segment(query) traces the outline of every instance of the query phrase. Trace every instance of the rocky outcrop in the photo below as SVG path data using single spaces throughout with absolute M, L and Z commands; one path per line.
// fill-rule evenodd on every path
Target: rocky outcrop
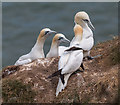
M 28 64 L 25 64 L 21 66 L 9 66 L 3 69 L 3 75 L 2 73 L 3 80 L 3 84 L 11 80 L 15 80 L 20 81 L 24 84 L 26 85 L 30 85 L 32 92 L 33 90 L 36 94 L 34 97 L 32 102 L 43 103 L 94 103 L 116 103 L 118 100 L 118 68 L 120 65 L 120 59 L 117 57 L 119 54 L 118 50 L 116 50 L 118 47 L 118 38 L 115 37 L 113 40 L 107 41 L 106 42 L 97 44 L 92 50 L 91 53 L 92 56 L 101 55 L 103 56 L 101 56 L 92 60 L 88 61 L 88 60 L 84 61 L 85 70 L 86 71 L 82 72 L 77 71 L 76 73 L 72 74 L 68 82 L 68 84 L 66 88 L 56 97 L 55 96 L 56 86 L 57 88 L 58 77 L 56 77 L 49 79 L 47 77 L 56 71 L 57 71 L 59 58 L 46 58 L 38 59 Z M 16 101 L 14 102 L 21 102 L 22 104 L 22 100 L 18 101 L 19 97 L 16 96 Z M 6 102 L 4 98 L 8 97 L 3 95 L 3 102 Z M 11 98 L 9 98 L 7 102 L 11 102 L 9 100 L 13 97 L 11 95 Z

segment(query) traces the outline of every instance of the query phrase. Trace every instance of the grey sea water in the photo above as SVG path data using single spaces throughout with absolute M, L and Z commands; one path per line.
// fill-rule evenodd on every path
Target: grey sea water
M 14 3 L 16 2 L 10 3 L 4 3 L 6 2 L 2 3 L 2 40 L 3 56 L 2 54 L 3 67 L 9 65 L 13 65 L 15 62 L 20 56 L 29 52 L 35 43 L 39 33 L 41 29 L 45 27 L 49 27 L 49 28 L 57 31 L 58 32 L 63 32 L 70 41 L 73 37 L 74 33 L 73 34 L 74 20 L 74 15 L 79 11 L 85 11 L 89 14 L 91 21 L 93 24 L 95 28 L 94 35 L 95 40 L 95 44 L 99 42 L 107 40 L 112 39 L 112 35 L 117 35 L 118 25 L 118 4 L 116 3 L 109 3 L 101 2 L 103 3 L 87 2 L 81 2 L 73 3 L 75 2 L 69 3 L 70 2 L 62 3 L 55 3 L 57 2 L 51 3 L 47 3 L 39 2 L 33 3 L 35 2 Z M 48 52 L 50 47 L 53 36 L 50 36 L 46 41 L 44 46 L 45 54 Z M 60 44 L 63 45 L 69 45 L 67 44 Z

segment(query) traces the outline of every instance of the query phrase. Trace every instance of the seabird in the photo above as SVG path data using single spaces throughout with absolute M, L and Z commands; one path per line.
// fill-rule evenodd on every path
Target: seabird
M 82 38 L 83 30 L 81 26 L 76 24 L 74 27 L 74 31 L 75 35 L 74 41 L 77 43 L 75 43 L 67 49 L 64 52 L 61 56 L 58 63 L 58 71 L 54 73 L 47 78 L 49 78 L 59 75 L 60 75 L 59 81 L 57 87 L 56 92 L 56 96 L 58 96 L 59 92 L 61 92 L 63 88 L 64 90 L 65 86 L 66 88 L 67 82 L 71 74 L 77 70 L 80 66 L 82 62 L 83 58 L 83 51 L 79 44 Z
M 15 65 L 20 65 L 24 64 L 29 63 L 38 58 L 44 58 L 44 56 L 45 58 L 43 49 L 44 43 L 45 41 L 48 36 L 57 32 L 54 31 L 49 29 L 49 28 L 46 28 L 42 29 L 40 33 L 34 46 L 31 50 L 30 53 L 27 54 L 22 56 L 16 61 Z
M 57 33 L 54 37 L 52 41 L 51 47 L 49 52 L 48 53 L 46 57 L 58 57 L 59 55 L 58 51 L 59 49 L 58 48 L 60 43 L 63 42 L 70 42 L 63 34 L 59 33 Z
M 88 55 L 90 55 L 90 51 L 94 44 L 93 33 L 91 29 L 89 29 L 92 28 L 94 30 L 95 29 L 91 22 L 89 17 L 87 13 L 83 11 L 76 13 L 75 18 L 74 16 L 74 20 L 75 24 L 79 24 L 83 29 L 83 37 L 80 43 L 80 46 L 83 48 L 84 52 L 84 57 L 88 57 L 86 58 L 91 59 L 93 58 Z M 68 47 L 63 46 L 59 46 L 59 53 L 60 55 L 59 56 L 63 55 L 62 54 Z M 70 43 L 70 46 L 74 44 L 74 40 L 76 38 L 73 38 L 73 39 Z M 90 28 L 88 27 L 90 26 Z
M 91 22 L 89 17 L 87 13 L 83 11 L 76 13 L 75 18 L 74 16 L 74 21 L 75 23 L 80 25 L 81 27 L 82 25 L 83 31 L 83 37 L 80 43 L 80 46 L 83 48 L 84 52 L 84 57 L 87 57 L 88 59 L 92 59 L 92 57 L 90 57 L 90 51 L 94 44 L 94 42 L 93 33 L 91 29 L 95 30 L 93 29 L 95 29 Z M 74 37 L 70 44 L 72 45 L 74 42 Z

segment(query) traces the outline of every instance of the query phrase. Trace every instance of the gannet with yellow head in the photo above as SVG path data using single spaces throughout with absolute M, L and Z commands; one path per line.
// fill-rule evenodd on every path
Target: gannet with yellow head
M 85 51 L 84 56 L 85 58 L 86 56 L 90 58 L 89 53 L 90 55 L 90 51 L 94 44 L 94 42 L 93 33 L 91 29 L 90 29 L 91 28 L 94 29 L 95 29 L 91 22 L 89 17 L 87 13 L 83 11 L 76 13 L 75 17 L 74 18 L 74 22 L 77 24 L 81 25 L 83 29 L 83 37 L 80 43 L 80 45 L 83 49 Z M 71 46 L 74 42 L 74 37 L 70 44 Z M 89 25 L 91 27 L 89 28 Z
M 75 24 L 79 24 L 83 29 L 83 35 L 82 39 L 80 43 L 80 46 L 85 50 L 84 53 L 84 57 L 88 56 L 86 57 L 91 58 L 89 56 L 91 48 L 92 48 L 94 44 L 93 33 L 91 29 L 90 28 L 91 28 L 94 29 L 95 29 L 91 22 L 89 17 L 87 13 L 83 11 L 76 13 L 75 18 L 74 16 L 74 20 Z M 59 46 L 59 51 L 60 57 L 62 54 L 68 47 L 63 46 Z M 73 38 L 70 44 L 71 47 L 75 42 L 75 40 L 74 42 L 75 38 Z M 90 27 L 89 29 L 89 25 Z
M 57 32 L 54 31 L 49 29 L 49 28 L 45 28 L 41 30 L 36 42 L 34 46 L 31 50 L 30 53 L 27 54 L 22 56 L 16 61 L 15 65 L 20 65 L 24 64 L 29 63 L 34 60 L 38 58 L 44 58 L 44 56 L 45 58 L 43 49 L 44 43 L 45 41 L 48 36 Z
M 55 76 L 60 75 L 59 81 L 57 87 L 56 92 L 56 96 L 58 96 L 59 92 L 61 92 L 63 88 L 64 90 L 65 86 L 66 88 L 67 82 L 71 74 L 77 70 L 80 66 L 82 62 L 83 58 L 83 51 L 79 44 L 80 44 L 81 38 L 82 40 L 83 31 L 82 27 L 80 25 L 76 24 L 74 27 L 74 31 L 75 37 L 74 39 L 75 43 L 66 50 L 64 52 L 61 56 L 58 63 L 58 71 L 54 73 L 50 76 L 48 77 L 50 78 Z
M 49 52 L 48 53 L 46 57 L 58 57 L 59 55 L 58 51 L 59 53 L 58 49 L 59 50 L 58 48 L 60 43 L 63 42 L 70 42 L 63 34 L 59 33 L 57 33 L 54 37 L 52 41 L 51 47 Z

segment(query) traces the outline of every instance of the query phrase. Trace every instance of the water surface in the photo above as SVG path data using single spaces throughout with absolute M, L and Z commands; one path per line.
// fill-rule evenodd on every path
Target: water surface
M 3 39 L 3 66 L 12 65 L 15 63 L 15 62 L 20 56 L 29 52 L 35 43 L 39 33 L 41 29 L 45 27 L 49 27 L 49 28 L 57 31 L 58 32 L 63 32 L 70 41 L 73 37 L 74 33 L 73 34 L 74 20 L 74 15 L 79 11 L 86 11 L 89 15 L 93 24 L 96 29 L 94 32 L 95 43 L 111 39 L 111 35 L 117 35 L 118 19 L 117 12 L 118 14 L 118 4 L 116 3 L 96 3 L 90 2 L 92 3 L 87 2 L 83 3 L 84 2 L 72 3 L 67 3 L 69 2 L 63 3 L 39 3 L 41 2 L 35 3 L 31 2 L 31 3 L 26 2 L 28 3 L 23 2 L 25 3 L 3 3 L 2 6 L 3 6 L 2 11 L 3 15 L 2 16 L 2 22 L 3 33 L 2 31 Z M 46 41 L 44 46 L 45 54 L 48 52 L 50 47 L 52 38 L 54 36 L 50 36 Z

